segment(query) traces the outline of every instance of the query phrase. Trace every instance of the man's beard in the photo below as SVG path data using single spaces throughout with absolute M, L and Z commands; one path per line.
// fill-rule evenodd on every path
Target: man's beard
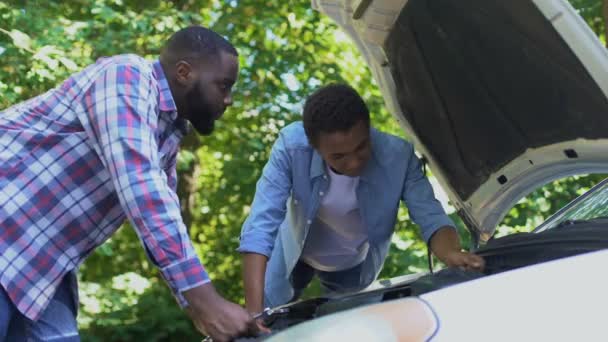
M 204 96 L 202 96 L 201 88 L 198 82 L 186 95 L 186 100 L 190 111 L 187 116 L 189 121 L 199 134 L 204 135 L 210 135 L 214 129 L 214 123 L 215 121 L 212 107 Z

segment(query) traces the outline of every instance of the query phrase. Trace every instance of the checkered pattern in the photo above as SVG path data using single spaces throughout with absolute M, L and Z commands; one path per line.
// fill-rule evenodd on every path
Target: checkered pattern
M 175 105 L 159 61 L 150 63 L 134 55 L 123 55 L 102 59 L 71 77 L 60 86 L 41 95 L 0 112 L 0 282 L 20 312 L 34 321 L 47 306 L 62 278 L 77 267 L 91 251 L 108 239 L 128 217 L 153 260 L 181 303 L 185 305 L 181 292 L 210 281 L 195 253 L 182 220 L 176 191 L 176 155 L 186 127 L 184 121 L 178 118 Z

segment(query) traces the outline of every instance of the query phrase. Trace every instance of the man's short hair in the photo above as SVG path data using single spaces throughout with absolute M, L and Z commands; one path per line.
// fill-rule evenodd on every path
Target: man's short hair
M 346 132 L 362 120 L 369 128 L 370 122 L 370 116 L 368 108 L 363 100 L 356 90 L 349 86 L 344 84 L 332 84 L 321 88 L 308 97 L 305 103 L 303 113 L 303 121 L 304 129 L 310 144 L 316 146 L 320 134 L 325 133 Z
M 161 52 L 161 62 L 165 65 L 174 64 L 181 60 L 191 63 L 195 63 L 208 60 L 213 57 L 218 57 L 220 52 L 225 52 L 238 57 L 238 52 L 230 42 L 217 33 L 207 28 L 200 26 L 191 26 L 182 29 L 173 34 L 164 45 Z

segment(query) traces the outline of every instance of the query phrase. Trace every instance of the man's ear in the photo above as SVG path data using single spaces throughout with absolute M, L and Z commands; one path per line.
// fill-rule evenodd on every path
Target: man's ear
M 192 82 L 193 78 L 193 68 L 191 64 L 183 60 L 179 60 L 175 65 L 175 72 L 176 80 L 181 84 L 185 86 L 187 86 Z

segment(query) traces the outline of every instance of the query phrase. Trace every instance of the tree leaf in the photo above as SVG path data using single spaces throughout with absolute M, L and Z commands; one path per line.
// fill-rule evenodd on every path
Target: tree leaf
M 28 35 L 21 31 L 14 29 L 10 31 L 10 35 L 15 45 L 16 46 L 21 49 L 27 50 L 31 50 L 31 48 L 32 44 L 31 39 Z
M 74 71 L 78 69 L 78 65 L 72 60 L 68 58 L 64 57 L 59 57 L 59 60 L 68 70 L 73 71 Z

